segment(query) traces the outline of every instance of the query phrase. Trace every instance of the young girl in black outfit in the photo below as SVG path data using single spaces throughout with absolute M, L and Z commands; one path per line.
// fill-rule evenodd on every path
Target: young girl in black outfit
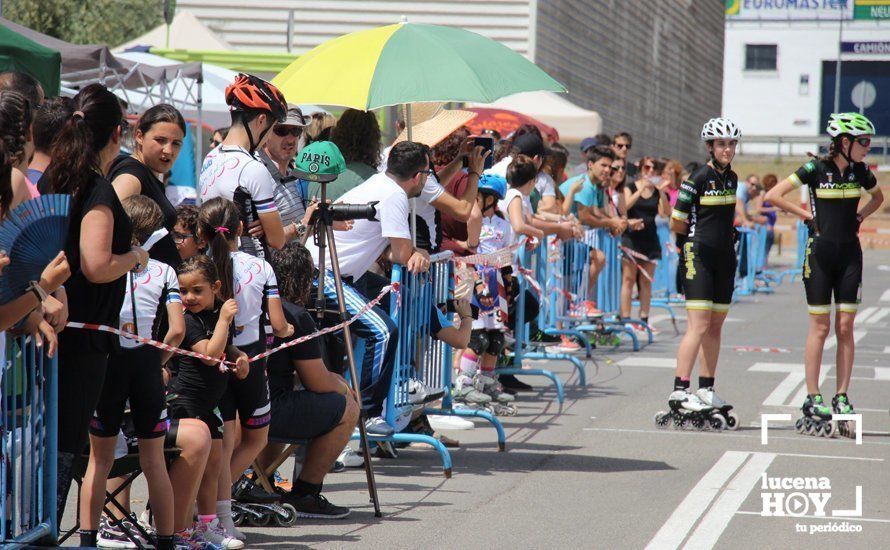
M 54 141 L 51 152 L 53 160 L 43 177 L 51 192 L 71 194 L 69 233 L 65 250 L 73 274 L 66 285 L 69 298 L 69 316 L 73 321 L 117 326 L 125 292 L 126 274 L 134 268 L 147 265 L 149 255 L 142 249 L 132 245 L 132 225 L 111 185 L 103 175 L 119 150 L 122 114 L 118 98 L 100 84 L 85 86 L 73 99 L 74 112 Z M 117 336 L 97 331 L 70 329 L 60 334 L 59 373 L 59 396 L 57 521 L 61 520 L 72 476 L 72 463 L 85 449 L 87 429 L 101 391 L 109 354 L 118 351 Z M 81 530 L 81 546 L 96 546 L 96 530 Z

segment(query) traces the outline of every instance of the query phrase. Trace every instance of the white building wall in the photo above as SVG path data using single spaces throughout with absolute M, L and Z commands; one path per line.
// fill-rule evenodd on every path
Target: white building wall
M 822 73 L 822 61 L 836 61 L 838 50 L 838 22 L 797 21 L 789 22 L 749 22 L 727 21 L 725 35 L 723 103 L 724 115 L 737 122 L 746 136 L 816 136 L 823 133 L 825 121 L 820 120 Z M 843 42 L 872 41 L 890 41 L 890 23 L 844 21 Z M 777 71 L 745 71 L 745 44 L 777 44 Z M 890 60 L 888 55 L 862 55 L 844 54 L 843 60 L 883 61 Z M 752 144 L 743 147 L 745 152 L 776 152 L 776 146 L 756 146 Z M 809 75 L 809 90 L 801 90 L 801 75 Z M 812 146 L 805 144 L 796 148 L 796 152 L 812 150 Z

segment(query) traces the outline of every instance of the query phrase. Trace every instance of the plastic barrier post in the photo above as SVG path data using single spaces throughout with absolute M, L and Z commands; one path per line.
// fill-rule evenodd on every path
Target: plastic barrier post
M 26 545 L 44 538 L 57 538 L 56 501 L 57 377 L 57 363 L 55 358 L 49 360 L 30 337 L 9 338 L 6 343 L 6 354 L 0 365 L 0 478 L 3 482 L 0 486 L 0 540 L 4 545 Z

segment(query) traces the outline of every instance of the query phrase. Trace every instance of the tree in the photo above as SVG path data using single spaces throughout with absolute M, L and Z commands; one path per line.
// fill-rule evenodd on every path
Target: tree
M 112 48 L 145 33 L 163 22 L 163 0 L 7 0 L 2 2 L 3 16 L 12 21 L 42 33 L 76 44 L 106 44 Z

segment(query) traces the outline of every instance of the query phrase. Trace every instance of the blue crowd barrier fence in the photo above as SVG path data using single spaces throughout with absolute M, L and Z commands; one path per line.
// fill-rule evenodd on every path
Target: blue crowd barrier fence
M 797 277 L 802 276 L 802 268 L 805 260 L 806 252 L 806 246 L 809 235 L 806 225 L 802 222 L 798 220 L 796 227 L 796 259 L 794 267 L 781 272 L 778 276 L 778 282 L 783 282 L 786 276 L 792 281 Z
M 57 380 L 57 360 L 46 357 L 44 348 L 37 346 L 32 337 L 17 337 L 6 340 L 6 354 L 0 367 L 0 478 L 0 540 L 5 548 L 31 544 L 45 538 L 55 539 L 57 535 L 56 500 L 57 412 L 58 395 Z
M 756 225 L 752 228 L 738 227 L 740 234 L 739 265 L 743 267 L 737 270 L 736 294 L 742 296 L 749 296 L 756 293 L 772 293 L 774 289 L 770 288 L 770 280 L 761 272 L 765 264 L 767 229 L 765 225 Z
M 647 343 L 651 344 L 653 340 L 653 334 L 649 326 L 637 318 L 619 319 L 620 313 L 620 299 L 622 272 L 622 252 L 620 246 L 620 238 L 612 235 L 605 229 L 597 229 L 597 243 L 599 248 L 605 256 L 605 264 L 597 280 L 597 305 L 604 314 L 602 320 L 604 332 L 608 334 L 624 335 L 630 339 L 634 351 L 638 351 L 642 348 L 636 331 L 626 323 L 632 323 L 645 327 L 647 334 Z

